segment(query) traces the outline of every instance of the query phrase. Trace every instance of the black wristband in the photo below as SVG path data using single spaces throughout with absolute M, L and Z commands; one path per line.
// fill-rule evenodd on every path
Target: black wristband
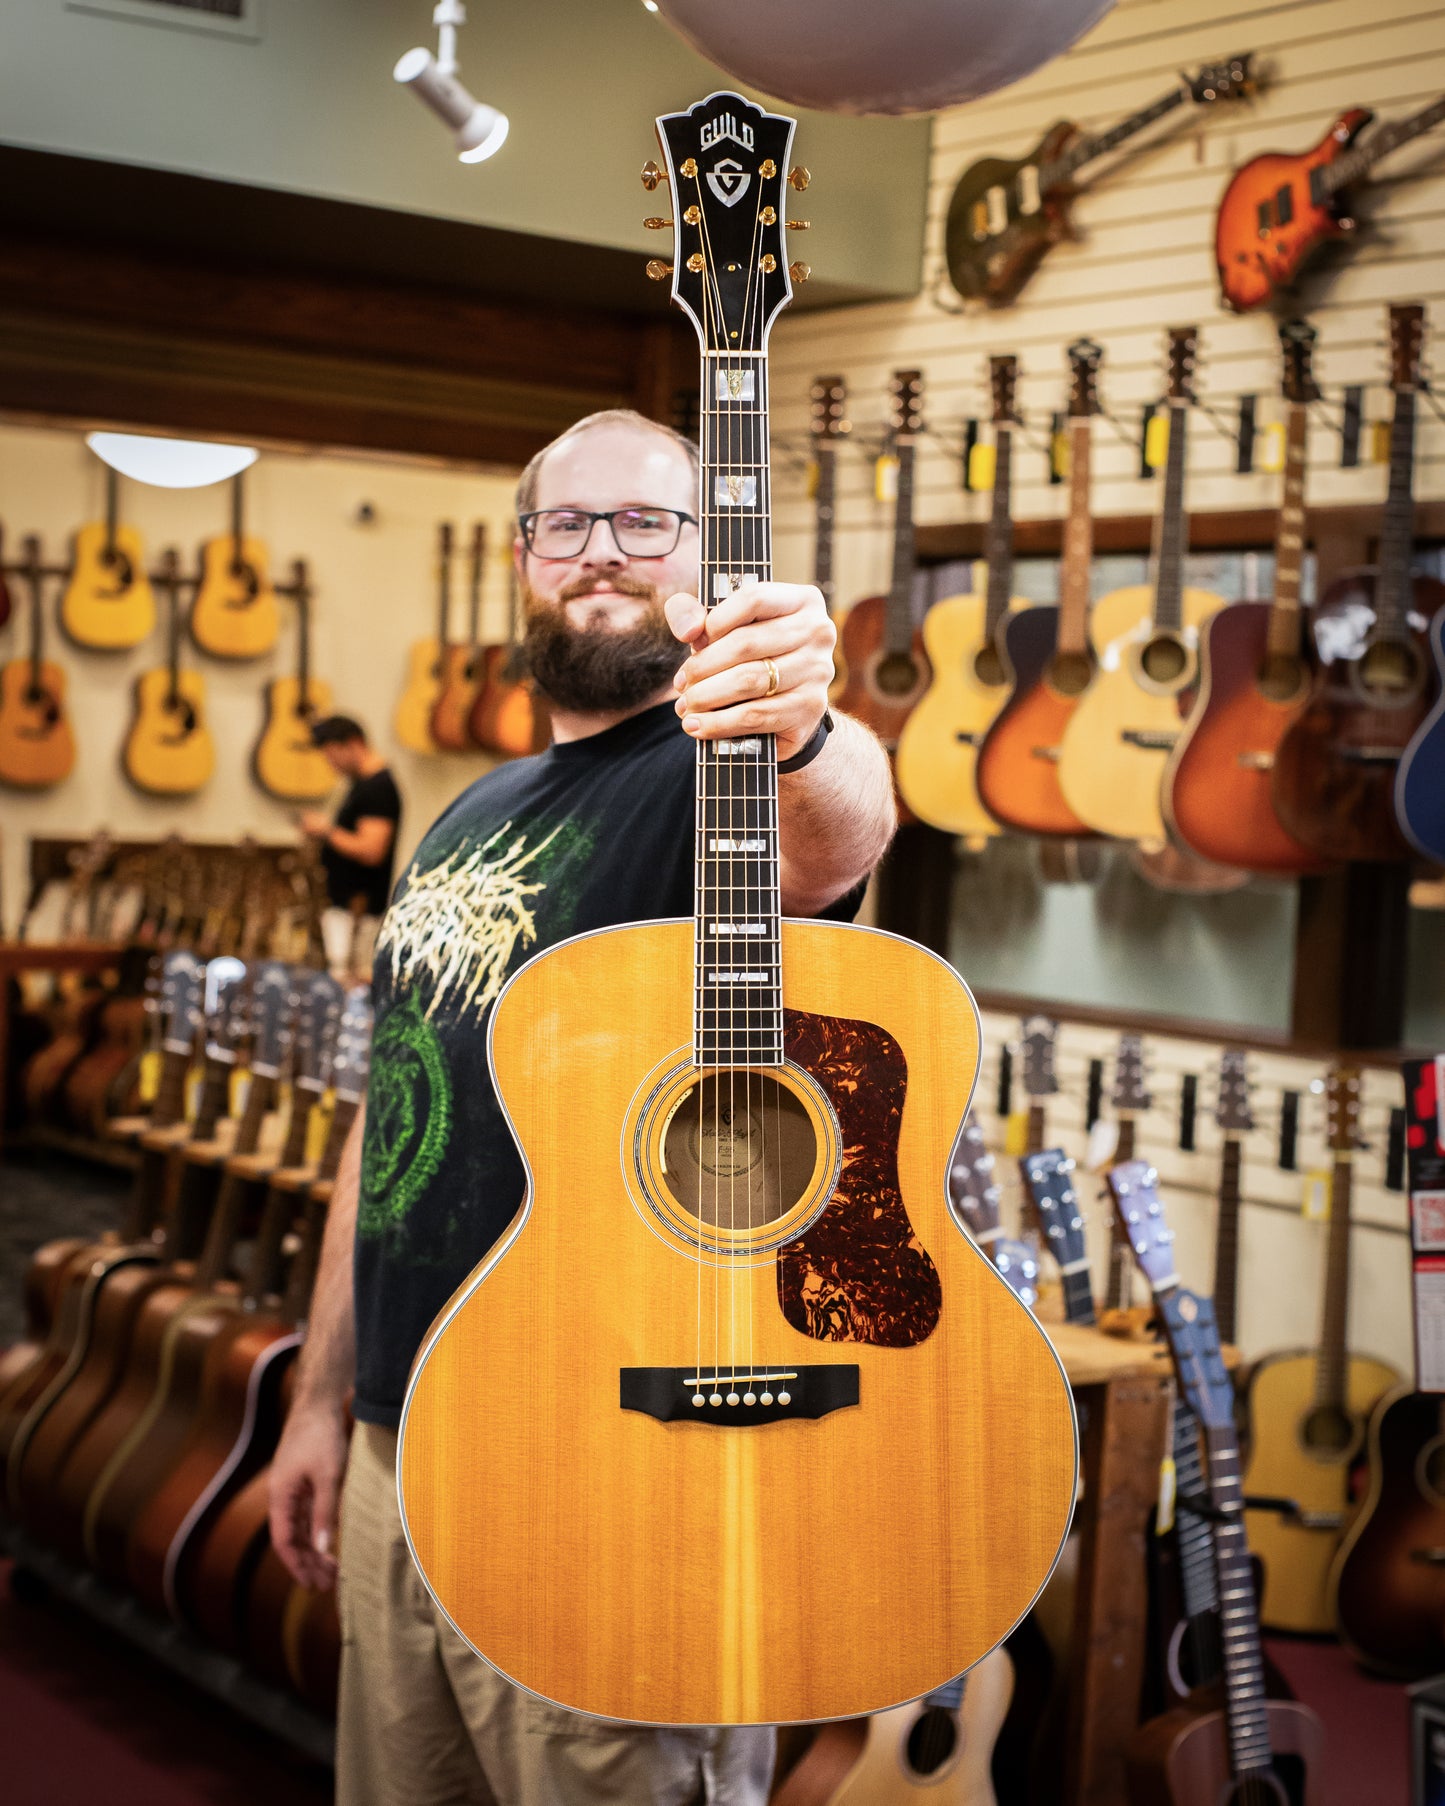
M 823 749 L 829 734 L 833 731 L 834 723 L 830 712 L 826 710 L 816 730 L 807 743 L 796 753 L 786 760 L 778 763 L 777 769 L 778 775 L 788 775 L 803 769 L 815 759 Z

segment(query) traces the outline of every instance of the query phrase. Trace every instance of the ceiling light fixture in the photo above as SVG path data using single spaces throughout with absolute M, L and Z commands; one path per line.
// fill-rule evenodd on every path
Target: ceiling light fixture
M 98 431 L 88 434 L 86 443 L 105 464 L 125 476 L 150 485 L 167 488 L 197 488 L 211 485 L 236 476 L 255 462 L 259 453 L 254 447 L 218 442 L 192 441 L 174 438 Z
M 507 115 L 476 99 L 457 77 L 456 29 L 467 20 L 463 0 L 437 0 L 432 18 L 439 31 L 438 55 L 421 46 L 405 52 L 393 68 L 394 81 L 410 89 L 452 128 L 460 160 L 467 163 L 482 162 L 500 150 L 510 130 Z

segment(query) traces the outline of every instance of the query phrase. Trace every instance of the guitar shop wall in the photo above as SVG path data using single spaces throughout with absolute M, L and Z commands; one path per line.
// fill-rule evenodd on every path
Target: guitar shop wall
M 417 754 L 398 745 L 392 723 L 407 680 L 409 647 L 438 632 L 438 525 L 453 522 L 457 544 L 451 588 L 453 631 L 460 639 L 468 627 L 468 546 L 474 522 L 487 525 L 480 623 L 484 639 L 505 642 L 509 627 L 508 561 L 515 472 L 322 452 L 265 451 L 244 476 L 245 528 L 268 548 L 272 578 L 284 582 L 294 559 L 305 559 L 314 593 L 310 604 L 310 673 L 329 686 L 335 709 L 357 717 L 393 767 L 405 803 L 399 862 L 442 808 L 491 762 L 485 754 Z M 206 657 L 182 634 L 181 666 L 201 674 L 216 757 L 213 774 L 193 796 L 159 797 L 139 792 L 123 774 L 120 754 L 133 717 L 135 679 L 167 661 L 166 602 L 158 591 L 154 634 L 131 651 L 103 652 L 68 643 L 57 626 L 63 579 L 50 577 L 44 583 L 45 653 L 63 670 L 76 747 L 74 769 L 61 783 L 35 792 L 6 789 L 3 915 L 12 928 L 25 901 L 29 838 L 81 836 L 104 827 L 116 838 L 156 839 L 174 830 L 191 840 L 229 842 L 246 833 L 273 843 L 291 837 L 298 808 L 265 795 L 251 772 L 252 752 L 264 726 L 267 685 L 296 671 L 298 611 L 283 595 L 277 644 L 261 657 L 243 660 Z M 105 469 L 76 430 L 0 422 L 0 505 L 7 559 L 18 558 L 24 535 L 37 535 L 46 566 L 66 565 L 76 528 L 105 515 Z M 151 571 L 171 547 L 187 580 L 198 574 L 204 544 L 230 531 L 230 484 L 183 491 L 120 479 L 120 518 L 140 532 Z M 24 577 L 10 577 L 14 615 L 4 637 L 7 658 L 28 653 L 29 591 Z M 194 594 L 188 584 L 180 593 L 183 611 Z
M 973 452 L 974 489 L 965 485 L 973 445 L 992 445 L 989 356 L 1017 355 L 1019 425 L 1013 431 L 1014 596 L 1057 601 L 1057 536 L 1069 489 L 1051 455 L 1068 397 L 1067 346 L 1085 335 L 1102 347 L 1093 447 L 1094 596 L 1147 579 L 1150 520 L 1160 505 L 1162 471 L 1142 472 L 1145 411 L 1166 393 L 1165 329 L 1197 323 L 1199 401 L 1190 421 L 1185 501 L 1194 529 L 1185 580 L 1227 598 L 1270 594 L 1279 495 L 1280 342 L 1271 312 L 1233 313 L 1221 306 L 1214 257 L 1214 212 L 1231 173 L 1256 154 L 1309 149 L 1349 107 L 1376 108 L 1379 125 L 1411 115 L 1445 89 L 1445 10 L 1410 0 L 1263 5 L 1226 0 L 1204 12 L 1182 0 L 1122 0 L 1073 50 L 1013 88 L 934 119 L 923 290 L 916 297 L 779 321 L 771 364 L 778 450 L 776 557 L 780 576 L 811 574 L 815 528 L 808 478 L 811 383 L 825 372 L 843 376 L 851 431 L 838 453 L 834 593 L 838 608 L 889 589 L 894 508 L 874 460 L 888 449 L 890 375 L 920 371 L 923 434 L 916 442 L 915 508 L 921 566 L 914 606 L 967 591 L 992 508 L 985 460 Z M 946 938 L 949 954 L 972 983 L 1072 1005 L 1106 1005 L 1285 1032 L 1291 1023 L 1298 903 L 1295 882 L 1257 878 L 1227 895 L 1181 897 L 1151 887 L 1115 849 L 1085 855 L 1092 882 L 1047 882 L 1036 842 L 999 837 L 975 853 L 958 841 Z M 1388 484 L 1388 303 L 1423 301 L 1435 369 L 1445 313 L 1445 164 L 1438 130 L 1381 161 L 1353 199 L 1360 230 L 1313 262 L 1296 298 L 1316 332 L 1314 373 L 1323 393 L 1310 415 L 1306 495 L 1317 539 L 1330 509 L 1341 532 L 1317 546 L 1324 579 L 1372 552 Z M 949 204 L 966 169 L 983 157 L 1023 157 L 1059 118 L 1099 134 L 1168 93 L 1180 74 L 1252 51 L 1253 97 L 1187 103 L 1079 171 L 1073 240 L 1056 244 L 1010 306 L 965 303 L 947 277 L 944 236 Z M 1437 887 L 1410 910 L 1404 1041 L 1432 1047 L 1445 1035 L 1445 923 Z M 1422 397 L 1414 440 L 1417 535 L 1440 532 L 1439 500 L 1445 495 L 1445 425 Z M 1239 473 L 1241 401 L 1253 396 L 1252 469 Z M 1355 389 L 1364 419 L 1353 466 L 1341 430 Z M 1130 550 L 1120 551 L 1109 523 L 1133 523 Z M 1029 555 L 1053 530 L 1053 550 Z M 1305 599 L 1316 578 L 1306 557 Z

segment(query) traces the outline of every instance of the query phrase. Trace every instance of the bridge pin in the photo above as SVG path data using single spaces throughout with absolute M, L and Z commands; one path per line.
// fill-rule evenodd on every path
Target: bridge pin
M 788 1406 L 791 1402 L 791 1394 L 786 1390 L 781 1390 L 778 1395 L 778 1403 L 782 1406 Z
M 692 1397 L 692 1404 L 696 1407 L 702 1407 L 705 1403 L 705 1397 L 701 1392 L 697 1392 Z
M 765 1406 L 769 1406 L 774 1402 L 772 1393 L 765 1390 L 761 1395 L 761 1403 Z
M 757 1401 L 756 1395 L 750 1390 L 743 1395 L 743 1401 L 744 1405 L 751 1407 L 755 1405 Z
M 723 1404 L 722 1394 L 715 1392 L 709 1397 L 709 1404 L 714 1407 L 719 1407 Z
M 740 1402 L 740 1395 L 735 1391 L 730 1391 L 726 1399 L 726 1403 L 731 1407 L 737 1406 Z

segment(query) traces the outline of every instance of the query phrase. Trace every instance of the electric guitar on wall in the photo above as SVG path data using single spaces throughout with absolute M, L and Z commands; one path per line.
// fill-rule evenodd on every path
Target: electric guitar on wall
M 450 522 L 441 522 L 438 531 L 438 625 L 436 635 L 415 640 L 409 650 L 406 683 L 396 709 L 393 726 L 396 739 L 406 749 L 423 755 L 440 751 L 431 731 L 431 718 L 441 692 L 443 655 L 449 627 L 453 531 Z
M 189 629 L 199 649 L 215 657 L 246 660 L 262 656 L 276 645 L 279 633 L 279 608 L 269 575 L 269 554 L 264 542 L 244 532 L 244 472 L 231 480 L 231 531 L 208 541 L 202 549 L 202 576 L 192 604 Z
M 297 611 L 296 676 L 275 678 L 267 685 L 265 722 L 252 756 L 252 769 L 258 785 L 268 794 L 282 801 L 322 800 L 336 785 L 337 775 L 322 751 L 312 745 L 312 724 L 332 713 L 333 693 L 330 684 L 311 675 L 309 665 L 310 606 L 312 592 L 305 563 L 298 559 L 294 564 L 290 589 Z
M 852 428 L 846 416 L 847 399 L 846 380 L 840 374 L 816 378 L 811 387 L 811 433 L 813 444 L 815 543 L 813 582 L 822 594 L 830 618 L 835 612 L 833 560 L 835 532 L 837 446 Z M 835 677 L 829 694 L 840 695 L 845 677 L 840 646 L 835 652 Z
M 979 747 L 1010 691 L 997 640 L 1009 610 L 1025 606 L 1012 595 L 1011 445 L 1016 411 L 1017 360 L 1009 355 L 989 359 L 993 407 L 995 466 L 990 520 L 986 543 L 986 593 L 940 599 L 929 608 L 922 628 L 932 679 L 905 723 L 897 747 L 898 786 L 913 813 L 936 828 L 976 843 L 996 835 L 1000 828 L 981 800 L 976 779 Z
M 29 651 L 25 656 L 9 659 L 0 670 L 0 782 L 22 789 L 46 789 L 66 779 L 75 765 L 75 743 L 65 704 L 66 678 L 62 668 L 44 657 L 44 575 L 38 538 L 31 536 L 24 541 L 24 560 L 21 571 L 29 591 Z
M 1052 245 L 1072 235 L 1069 213 L 1079 190 L 1074 178 L 1081 169 L 1184 104 L 1208 105 L 1220 100 L 1246 97 L 1254 91 L 1250 54 L 1201 68 L 1194 77 L 1183 76 L 1165 95 L 1098 136 L 1085 135 L 1071 121 L 1056 122 L 1023 159 L 986 158 L 971 165 L 959 180 L 951 199 L 945 227 L 946 260 L 952 283 L 961 296 L 999 307 L 1012 303 Z
M 1037 835 L 1084 837 L 1092 832 L 1068 805 L 1058 782 L 1059 749 L 1064 730 L 1097 668 L 1089 635 L 1092 534 L 1090 487 L 1093 416 L 1099 411 L 1097 376 L 1103 350 L 1092 341 L 1083 338 L 1070 346 L 1071 386 L 1069 404 L 1069 497 L 1059 578 L 1059 605 L 1015 609 L 1002 622 L 1002 658 L 1012 684 L 1006 701 L 988 729 L 978 756 L 977 785 L 984 807 L 1007 828 Z
M 1445 584 L 1412 573 L 1414 433 L 1425 312 L 1419 304 L 1389 307 L 1394 416 L 1391 433 L 1389 488 L 1376 569 L 1347 573 L 1335 582 L 1313 611 L 1316 672 L 1309 700 L 1278 743 L 1273 774 L 1273 804 L 1285 829 L 1323 858 L 1342 861 L 1391 861 L 1408 857 L 1411 850 L 1398 825 L 1394 807 L 1397 776 L 1402 757 L 1433 704 L 1436 678 L 1429 656 L 1427 629 L 1445 606 Z
M 636 1722 L 739 1724 L 860 1716 L 933 1692 L 986 1656 L 1017 1623 L 1056 1562 L 1073 1508 L 1077 1453 L 1071 1397 L 1055 1355 L 1031 1314 L 957 1226 L 947 1203 L 947 1171 L 978 1065 L 977 1019 L 966 987 L 944 963 L 910 942 L 863 928 L 780 917 L 775 741 L 756 735 L 698 744 L 696 918 L 580 934 L 537 955 L 510 978 L 493 1008 L 488 1041 L 498 1092 L 530 1176 L 514 1225 L 439 1316 L 415 1361 L 400 1424 L 399 1486 L 408 1541 L 426 1584 L 464 1638 L 506 1676 L 567 1707 Z M 782 215 L 793 122 L 730 92 L 657 122 L 675 222 L 673 293 L 702 339 L 700 590 L 709 606 L 770 567 L 767 332 L 791 293 Z M 795 1601 L 799 1573 L 823 1573 L 834 1598 L 893 1600 L 862 1638 L 824 1638 Z
M 1283 487 L 1275 554 L 1273 602 L 1241 601 L 1220 609 L 1205 622 L 1200 635 L 1200 694 L 1165 770 L 1163 794 L 1164 814 L 1174 834 L 1201 857 L 1222 865 L 1284 875 L 1319 871 L 1326 862 L 1282 826 L 1271 798 L 1272 775 L 1279 743 L 1309 701 L 1312 677 L 1302 655 L 1300 586 L 1306 527 L 1304 497 L 1310 403 L 1319 395 L 1311 373 L 1315 329 L 1298 320 L 1282 323 L 1280 334 L 1284 358 L 1283 393 L 1287 404 Z
M 80 527 L 75 537 L 72 569 L 61 603 L 60 619 L 63 630 L 77 644 L 100 650 L 127 649 L 143 642 L 155 628 L 156 608 L 145 566 L 143 544 L 137 530 L 118 521 L 118 473 L 106 467 L 106 519 Z
M 1375 116 L 1368 108 L 1353 108 L 1341 115 L 1320 143 L 1302 155 L 1268 154 L 1250 160 L 1233 175 L 1221 199 L 1216 222 L 1216 256 L 1223 302 L 1239 312 L 1262 307 L 1278 289 L 1290 287 L 1311 255 L 1324 242 L 1353 231 L 1356 222 L 1342 211 L 1347 190 L 1360 181 L 1376 161 L 1445 120 L 1445 97 L 1413 116 L 1381 128 L 1362 146 L 1354 141 Z
M 1196 327 L 1171 330 L 1168 355 L 1168 447 L 1162 505 L 1156 528 L 1153 583 L 1121 589 L 1102 598 L 1093 609 L 1093 635 L 1101 669 L 1064 729 L 1060 747 L 1059 780 L 1066 801 L 1077 816 L 1099 832 L 1139 842 L 1148 851 L 1167 844 L 1159 790 L 1164 767 L 1182 729 L 1187 700 L 1197 679 L 1197 637 L 1203 621 L 1224 605 L 1219 596 L 1183 584 L 1188 525 L 1183 504 L 1188 413 L 1195 399 L 1193 381 L 1198 335 Z
M 214 744 L 205 720 L 205 684 L 200 672 L 182 669 L 179 662 L 181 630 L 178 559 L 174 550 L 167 550 L 162 557 L 161 587 L 167 602 L 167 664 L 143 673 L 136 680 L 134 718 L 121 756 L 124 774 L 139 790 L 158 795 L 191 795 L 202 789 L 214 770 Z
M 486 552 L 486 527 L 480 522 L 474 524 L 470 552 L 468 612 L 468 638 L 462 643 L 443 643 L 441 688 L 430 717 L 429 730 L 436 745 L 447 751 L 466 751 L 474 747 L 468 722 L 481 684 L 485 653 L 479 642 L 481 592 Z

